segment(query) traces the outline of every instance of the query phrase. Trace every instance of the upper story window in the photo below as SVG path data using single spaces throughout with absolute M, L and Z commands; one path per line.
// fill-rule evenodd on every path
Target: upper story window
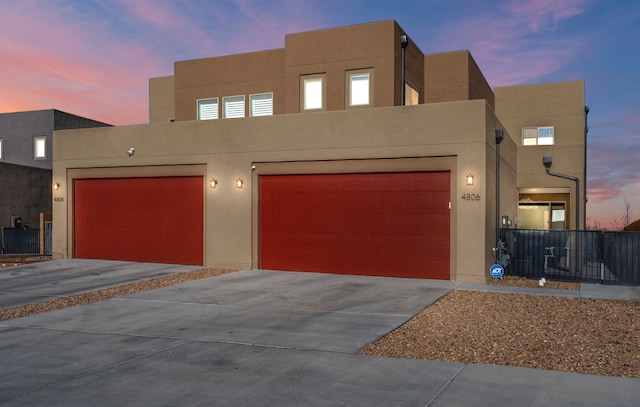
M 325 81 L 325 74 L 319 74 L 317 75 L 305 75 L 301 77 L 301 107 L 303 111 L 317 110 L 321 110 L 325 109 L 325 94 L 326 90 Z
M 405 105 L 409 106 L 412 105 L 418 105 L 419 103 L 419 92 L 414 88 L 407 83 L 405 83 Z
M 250 95 L 250 116 L 266 116 L 273 115 L 273 93 L 263 93 L 261 94 L 256 94 Z
M 197 120 L 203 120 L 218 119 L 219 115 L 218 110 L 218 98 L 211 98 L 207 99 L 201 99 L 197 101 Z
M 356 106 L 367 106 L 372 105 L 372 86 L 373 82 L 372 78 L 373 74 L 373 69 L 353 71 L 347 72 L 347 82 L 348 86 L 347 93 L 349 107 Z
M 526 127 L 522 129 L 522 146 L 539 145 L 554 145 L 554 126 L 543 126 L 541 127 Z
M 39 160 L 46 159 L 46 136 L 34 136 L 33 141 L 34 139 L 34 158 L 35 160 Z
M 240 118 L 245 117 L 245 95 L 240 95 L 238 96 L 231 96 L 223 98 L 223 118 Z

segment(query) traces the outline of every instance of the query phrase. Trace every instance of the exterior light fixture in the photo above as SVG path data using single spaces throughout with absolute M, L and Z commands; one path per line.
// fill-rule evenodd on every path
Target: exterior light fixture
M 210 181 L 210 188 L 216 188 L 217 184 L 218 184 L 218 180 L 214 178 L 213 177 Z
M 58 190 L 60 188 L 61 184 L 58 182 L 54 182 L 53 184 L 53 188 L 54 190 Z
M 466 184 L 472 186 L 470 185 L 474 185 L 474 175 L 470 173 L 466 176 Z
M 244 182 L 242 178 L 238 178 L 236 181 L 236 187 L 239 189 L 243 188 L 243 184 Z

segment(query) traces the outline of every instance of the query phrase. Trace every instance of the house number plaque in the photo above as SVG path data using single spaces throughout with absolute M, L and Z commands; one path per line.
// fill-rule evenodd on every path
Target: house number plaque
M 480 201 L 480 194 L 474 193 L 468 193 L 466 194 L 462 194 L 461 199 L 465 201 Z

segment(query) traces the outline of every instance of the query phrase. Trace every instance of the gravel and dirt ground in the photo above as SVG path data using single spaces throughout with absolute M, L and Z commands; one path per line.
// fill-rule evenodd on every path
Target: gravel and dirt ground
M 410 358 L 512 366 L 602 375 L 640 378 L 640 302 L 614 301 L 498 293 L 460 290 L 451 292 L 403 325 L 377 341 L 364 347 L 362 354 L 401 358 Z M 511 285 L 538 286 L 538 280 L 530 281 L 517 281 Z M 548 282 L 545 289 L 557 284 Z M 557 283 L 561 286 L 572 283 Z
M 401 358 L 411 358 L 526 367 L 613 376 L 640 377 L 640 302 L 632 302 L 553 297 L 471 291 L 453 291 L 400 327 L 362 350 L 362 354 Z M 194 280 L 216 276 L 235 271 L 227 269 L 206 269 L 148 280 L 92 292 L 59 298 L 40 303 L 0 310 L 0 321 L 24 317 L 63 308 L 90 303 Z M 538 287 L 538 281 L 508 277 L 492 284 L 532 287 Z M 547 281 L 545 288 L 578 290 L 579 286 L 575 283 Z

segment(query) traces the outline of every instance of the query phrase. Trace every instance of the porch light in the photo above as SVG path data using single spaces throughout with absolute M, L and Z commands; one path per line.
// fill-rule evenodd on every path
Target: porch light
M 218 180 L 214 178 L 213 177 L 210 181 L 210 188 L 216 188 L 217 184 L 218 184 Z
M 474 175 L 470 173 L 466 176 L 466 184 L 472 186 L 470 185 L 474 185 Z
M 60 188 L 61 184 L 58 182 L 54 182 L 53 184 L 53 188 L 54 190 L 58 190 Z
M 244 182 L 242 178 L 238 178 L 236 181 L 236 187 L 239 189 L 243 188 L 243 184 Z

